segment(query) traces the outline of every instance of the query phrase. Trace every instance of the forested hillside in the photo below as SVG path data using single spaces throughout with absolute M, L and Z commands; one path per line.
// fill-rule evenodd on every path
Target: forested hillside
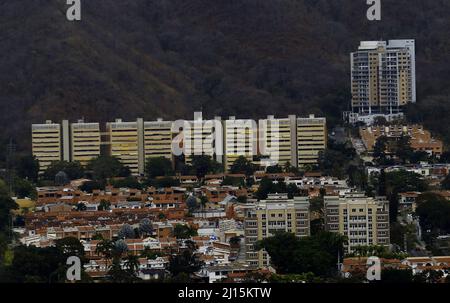
M 11 136 L 22 151 L 28 148 L 30 123 L 51 119 L 55 120 L 84 118 L 89 121 L 105 121 L 118 117 L 133 119 L 139 116 L 147 119 L 192 117 L 192 111 L 202 108 L 206 116 L 220 115 L 224 116 L 259 117 L 269 114 L 281 115 L 314 113 L 326 115 L 332 124 L 340 120 L 340 111 L 347 108 L 349 103 L 349 53 L 357 47 L 360 40 L 416 38 L 417 42 L 418 104 L 409 109 L 410 118 L 423 122 L 450 143 L 450 0 L 382 0 L 383 10 L 381 23 L 366 21 L 366 0 L 98 0 L 82 1 L 82 22 L 68 22 L 65 17 L 66 0 L 0 1 L 0 149 L 3 154 L 5 143 Z

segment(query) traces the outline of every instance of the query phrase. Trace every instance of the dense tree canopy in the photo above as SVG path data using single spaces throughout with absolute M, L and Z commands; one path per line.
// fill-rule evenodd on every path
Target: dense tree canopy
M 59 172 L 64 172 L 70 180 L 73 180 L 81 178 L 84 176 L 84 169 L 82 165 L 78 162 L 57 161 L 52 163 L 45 171 L 43 175 L 43 179 L 51 181 L 54 181 L 56 177 Z
M 192 237 L 197 235 L 197 230 L 187 225 L 181 224 L 176 224 L 173 231 L 173 236 L 177 238 L 178 239 L 188 239 Z
M 263 200 L 267 198 L 269 193 L 274 193 L 287 194 L 291 200 L 294 196 L 300 196 L 302 193 L 298 187 L 294 184 L 285 185 L 287 184 L 282 181 L 274 182 L 270 179 L 266 177 L 261 179 L 258 189 L 255 194 L 255 197 L 259 200 Z
M 420 219 L 420 223 L 424 231 L 428 231 L 434 232 L 441 233 L 445 234 L 450 232 L 450 204 L 445 198 L 438 194 L 432 193 L 425 193 L 418 197 L 416 202 L 417 204 L 416 212 Z
M 348 171 L 351 169 L 359 167 L 360 162 L 358 158 L 355 150 L 350 143 L 338 144 L 331 140 L 330 139 L 327 149 L 319 154 L 319 169 L 325 174 L 339 178 L 343 179 L 353 172 Z
M 202 156 L 193 156 L 192 159 L 192 169 L 194 174 L 199 178 L 204 178 L 206 174 L 213 173 L 211 174 L 218 173 L 219 173 L 223 171 L 222 165 L 213 159 L 209 156 L 204 155 Z
M 230 169 L 230 172 L 234 174 L 244 174 L 248 176 L 253 174 L 256 169 L 254 164 L 243 156 L 239 156 L 232 165 Z
M 23 179 L 27 179 L 33 182 L 37 182 L 38 178 L 39 169 L 40 169 L 39 161 L 33 156 L 22 156 L 24 157 L 20 157 L 17 163 L 16 171 L 19 177 Z
M 148 179 L 153 179 L 157 177 L 172 176 L 174 175 L 173 167 L 172 166 L 172 162 L 168 159 L 164 157 L 159 157 L 155 158 L 148 158 L 146 162 L 146 175 Z
M 87 164 L 87 169 L 95 180 L 99 180 L 100 181 L 115 177 L 127 177 L 131 174 L 130 169 L 122 164 L 118 158 L 110 156 L 100 156 L 93 159 Z
M 343 257 L 344 253 L 343 245 L 345 242 L 345 238 L 339 234 L 326 232 L 322 232 L 310 237 L 298 238 L 293 234 L 289 233 L 279 233 L 273 236 L 257 242 L 257 248 L 264 248 L 269 254 L 274 265 L 279 273 L 284 274 L 299 274 L 311 272 L 319 276 L 334 276 L 337 272 L 337 265 L 338 256 Z
M 449 173 L 442 182 L 441 187 L 442 185 L 442 189 L 450 190 L 450 173 Z

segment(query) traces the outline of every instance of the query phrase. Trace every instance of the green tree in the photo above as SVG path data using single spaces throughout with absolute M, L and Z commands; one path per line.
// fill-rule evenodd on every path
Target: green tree
M 430 157 L 428 153 L 424 151 L 415 151 L 411 153 L 410 159 L 409 159 L 411 163 L 416 164 L 421 162 L 425 162 L 430 161 Z
M 125 224 L 119 229 L 118 233 L 118 237 L 121 239 L 134 239 L 135 237 L 135 232 L 131 225 L 127 224 Z
M 111 204 L 109 201 L 102 199 L 99 204 L 98 209 L 100 211 L 110 210 Z
M 173 236 L 177 238 L 178 239 L 187 239 L 198 235 L 197 232 L 198 231 L 193 228 L 192 228 L 189 226 L 181 224 L 176 224 L 173 231 Z
M 350 165 L 348 169 L 348 175 L 349 177 L 348 182 L 351 187 L 355 187 L 361 190 L 366 190 L 368 184 L 367 177 L 367 176 L 365 172 L 364 167 L 354 165 Z
M 286 193 L 288 194 L 288 198 L 291 199 L 292 199 L 296 196 L 300 196 L 301 194 L 301 192 L 299 188 L 294 184 L 290 184 L 286 186 Z
M 411 146 L 410 139 L 412 139 L 408 136 L 400 136 L 395 143 L 395 154 L 398 159 L 404 164 L 405 164 L 410 161 L 414 153 L 414 152 Z
M 95 252 L 99 255 L 103 256 L 104 259 L 105 257 L 106 262 L 106 266 L 108 266 L 108 260 L 110 260 L 111 259 L 113 254 L 114 244 L 111 240 L 107 239 L 103 239 L 99 242 L 97 243 Z
M 255 193 L 255 197 L 259 200 L 263 200 L 267 198 L 269 193 L 270 193 L 274 192 L 274 188 L 275 188 L 274 184 L 269 178 L 265 177 L 261 179 L 257 192 Z
M 78 256 L 82 261 L 84 258 L 84 247 L 82 243 L 76 238 L 72 237 L 65 237 L 67 238 L 60 239 L 55 241 L 55 246 L 60 253 L 65 257 L 67 258 L 71 256 Z
M 233 174 L 244 174 L 248 176 L 252 175 L 256 169 L 253 163 L 249 160 L 243 156 L 239 156 L 232 165 L 229 171 Z
M 131 283 L 139 281 L 137 277 L 135 272 L 133 272 L 130 270 L 122 268 L 121 259 L 122 258 L 114 258 L 111 266 L 108 272 L 109 279 L 113 282 L 116 283 Z M 133 262 L 128 265 L 130 266 L 134 266 L 134 260 L 129 262 Z
M 248 200 L 247 196 L 239 196 L 238 195 L 237 200 L 239 203 L 245 203 L 243 204 L 247 203 L 247 198 Z
M 356 165 L 360 161 L 356 152 L 351 143 L 337 144 L 334 141 L 330 140 L 329 144 L 326 150 L 319 153 L 319 169 L 324 173 L 331 176 L 338 178 L 345 178 L 349 170 L 349 165 Z
M 199 202 L 197 197 L 194 195 L 190 195 L 186 200 L 186 204 L 190 212 L 192 212 L 196 210 L 199 206 Z
M 449 173 L 442 182 L 441 185 L 442 189 L 449 190 L 450 190 L 450 173 Z
M 115 188 L 129 188 L 142 190 L 143 186 L 137 179 L 137 178 L 130 176 L 127 177 L 118 179 L 112 179 L 110 180 L 110 184 Z
M 168 176 L 166 177 L 159 177 L 151 181 L 149 184 L 154 186 L 158 188 L 165 188 L 169 187 L 178 186 L 180 185 L 180 181 L 176 178 L 174 177 Z
M 267 167 L 266 172 L 270 174 L 282 173 L 283 172 L 283 168 L 279 165 L 278 164 L 276 165 Z
M 235 186 L 244 187 L 245 185 L 245 178 L 232 177 L 230 176 L 225 176 L 225 177 L 222 182 L 222 185 L 225 186 Z
M 180 275 L 187 275 L 188 277 L 194 273 L 200 270 L 203 264 L 204 264 L 195 253 L 191 250 L 188 249 L 183 251 L 179 254 L 171 255 L 169 265 L 169 271 L 173 277 L 177 277 Z
M 381 165 L 385 163 L 386 161 L 386 155 L 388 139 L 386 136 L 380 136 L 376 141 L 373 150 L 373 156 L 376 160 L 377 164 Z
M 44 171 L 43 180 L 54 181 L 57 174 L 61 171 L 65 173 L 70 180 L 78 179 L 83 177 L 85 173 L 83 166 L 78 162 L 56 161 L 51 163 L 49 167 Z
M 140 265 L 139 261 L 139 257 L 131 254 L 128 254 L 125 260 L 124 266 L 125 268 L 130 274 L 135 276 L 139 269 Z
M 92 193 L 95 190 L 104 190 L 106 185 L 105 182 L 101 181 L 85 181 L 79 188 L 80 190 L 88 193 Z
M 432 193 L 424 193 L 418 197 L 416 202 L 417 204 L 416 213 L 419 217 L 421 226 L 424 232 L 431 231 L 429 232 L 446 233 L 450 232 L 450 204 L 445 198 L 438 194 Z
M 79 243 L 70 239 L 63 239 L 53 247 L 40 248 L 32 246 L 25 246 L 21 245 L 14 248 L 14 257 L 12 263 L 6 270 L 7 277 L 8 282 L 25 283 L 35 282 L 42 283 L 58 283 L 65 282 L 67 266 L 66 264 L 67 256 L 72 253 L 76 255 L 82 256 L 82 250 Z M 86 275 L 82 267 L 82 283 L 87 281 Z
M 298 174 L 299 172 L 298 168 L 294 166 L 292 166 L 292 165 L 289 161 L 287 162 L 286 162 L 283 168 L 283 171 L 287 173 L 291 173 Z
M 172 167 L 172 162 L 168 159 L 164 157 L 158 157 L 154 158 L 149 158 L 147 159 L 145 169 L 147 178 L 151 180 L 151 179 L 155 179 L 157 177 L 172 176 L 174 175 L 174 171 Z
M 310 199 L 310 210 L 311 212 L 315 212 L 321 214 L 323 214 L 324 206 L 324 198 L 320 196 L 319 197 L 315 197 Z
M 146 235 L 152 235 L 153 231 L 153 226 L 152 222 L 149 218 L 145 218 L 141 220 L 139 224 L 139 230 L 141 234 Z
M 15 178 L 14 187 L 14 191 L 17 197 L 20 198 L 29 198 L 31 199 L 36 200 L 37 196 L 36 188 L 34 184 L 29 181 L 28 180 L 19 178 Z
M 90 160 L 87 166 L 87 168 L 90 172 L 95 180 L 99 181 L 103 181 L 111 178 L 118 177 L 127 177 L 131 174 L 130 169 L 122 164 L 118 158 L 111 156 L 100 156 Z
M 1 188 L 7 186 L 4 186 L 4 182 L 0 180 L 0 232 L 3 232 L 8 231 L 8 228 L 11 221 L 11 211 L 19 208 L 18 206 L 6 193 L 7 190 Z
M 25 156 L 18 159 L 17 163 L 16 172 L 20 178 L 28 180 L 32 182 L 36 183 L 38 179 L 39 170 L 40 170 L 39 162 L 35 156 Z
M 273 236 L 257 242 L 256 249 L 265 249 L 270 256 L 272 262 L 276 268 L 278 273 L 283 274 L 301 274 L 310 272 L 318 276 L 331 277 L 337 274 L 336 264 L 337 256 L 344 256 L 344 249 L 345 237 L 335 233 L 321 232 L 311 237 L 297 238 L 293 233 L 277 233 Z
M 201 155 L 201 156 L 194 155 L 192 158 L 192 168 L 196 176 L 201 179 L 205 177 L 206 174 L 211 173 L 218 173 L 223 171 L 222 166 L 222 165 L 213 159 L 209 156 L 205 155 Z
M 386 194 L 387 199 L 389 200 L 390 214 L 390 219 L 391 223 L 396 222 L 397 218 L 398 210 L 398 205 L 399 193 L 404 192 L 413 191 L 417 191 L 422 192 L 428 190 L 428 185 L 426 181 L 419 175 L 415 173 L 402 170 L 385 173 L 385 183 L 384 187 Z M 373 180 L 376 182 L 375 186 L 379 186 L 379 180 L 377 181 Z

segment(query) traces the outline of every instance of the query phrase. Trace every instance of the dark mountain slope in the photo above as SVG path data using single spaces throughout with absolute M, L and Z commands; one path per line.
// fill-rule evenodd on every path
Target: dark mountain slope
M 417 39 L 418 88 L 419 104 L 409 110 L 414 121 L 422 121 L 448 139 L 450 134 L 448 118 L 450 111 L 450 2 L 445 0 L 383 0 L 383 22 L 369 23 L 365 17 L 367 7 L 364 0 L 131 0 L 98 0 L 82 1 L 82 22 L 69 23 L 65 18 L 65 0 L 0 1 L 0 136 L 4 141 L 12 135 L 23 149 L 27 144 L 30 123 L 47 119 L 60 120 L 64 118 L 106 121 L 118 117 L 133 119 L 140 116 L 150 120 L 159 116 L 166 118 L 191 117 L 192 111 L 202 107 L 206 115 L 259 117 L 269 114 L 281 115 L 314 113 L 327 115 L 332 123 L 340 119 L 340 111 L 349 105 L 349 52 L 356 48 L 360 40 L 413 38 Z

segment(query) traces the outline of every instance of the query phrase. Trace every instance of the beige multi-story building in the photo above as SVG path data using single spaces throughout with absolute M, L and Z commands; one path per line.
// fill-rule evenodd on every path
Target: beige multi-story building
M 72 123 L 70 128 L 71 140 L 71 153 L 70 155 L 71 161 L 79 161 L 83 166 L 87 165 L 90 160 L 99 156 L 100 156 L 101 136 L 99 123 L 86 123 L 83 121 L 79 121 L 76 123 Z
M 353 252 L 356 247 L 361 246 L 377 245 L 386 246 L 390 245 L 389 203 L 384 197 L 373 198 L 365 196 L 363 193 L 350 193 L 343 197 L 335 196 L 327 196 L 324 201 L 326 230 L 342 234 L 348 238 L 348 242 L 345 247 L 348 253 Z
M 295 234 L 298 237 L 305 237 L 310 235 L 310 213 L 309 211 L 310 205 L 308 197 L 295 197 L 289 200 L 287 194 L 270 194 L 267 199 L 259 202 L 252 207 L 246 210 L 245 219 L 245 237 L 246 259 L 249 264 L 261 267 L 270 265 L 270 258 L 265 250 L 256 251 L 254 246 L 256 242 L 272 236 L 277 232 L 286 232 Z
M 46 124 L 32 124 L 32 153 L 36 158 L 39 162 L 40 168 L 40 173 L 44 172 L 48 168 L 52 162 L 62 160 L 62 138 L 61 125 L 57 123 L 53 123 L 52 121 L 46 121 Z
M 259 120 L 259 146 L 258 153 L 263 156 L 268 156 L 270 160 L 271 164 L 276 164 L 283 166 L 288 163 L 293 166 L 297 166 L 297 151 L 296 144 L 297 140 L 296 136 L 297 132 L 296 125 L 296 116 L 292 115 L 287 118 L 276 118 L 273 116 L 268 116 L 267 119 L 263 119 Z
M 86 123 L 82 121 L 71 124 L 66 119 L 60 124 L 33 124 L 33 153 L 40 160 L 42 169 L 45 170 L 51 162 L 57 160 L 78 161 L 85 166 L 91 159 L 104 153 L 116 157 L 136 175 L 144 174 L 146 158 L 164 157 L 173 161 L 175 156 L 184 155 L 186 164 L 191 164 L 193 155 L 207 155 L 224 164 L 225 171 L 229 171 L 236 160 L 241 156 L 250 161 L 254 161 L 254 156 L 261 155 L 263 160 L 258 164 L 269 166 L 290 164 L 297 167 L 317 164 L 319 152 L 325 149 L 327 142 L 326 118 L 316 118 L 312 115 L 308 118 L 298 118 L 294 115 L 284 118 L 269 117 L 259 121 L 259 125 L 253 120 L 231 118 L 223 122 L 219 116 L 211 120 L 203 120 L 201 113 L 196 113 L 193 121 L 165 121 L 161 120 L 145 122 L 141 118 L 131 122 L 125 122 L 120 119 L 106 124 L 106 131 L 102 130 L 99 123 Z M 101 147 L 108 146 L 107 150 Z
M 253 157 L 257 154 L 257 145 L 258 129 L 255 121 L 248 119 L 237 119 L 234 117 L 230 117 L 229 119 L 224 121 L 224 148 L 225 170 L 229 171 L 234 163 L 239 157 L 243 157 L 250 161 L 253 161 Z
M 144 122 L 144 147 L 145 159 L 163 157 L 172 160 L 172 140 L 173 136 L 172 129 L 172 121 L 164 121 L 161 119 L 156 120 L 158 121 Z
M 211 157 L 219 163 L 223 163 L 223 128 L 221 118 L 217 117 L 213 120 L 203 120 L 202 113 L 197 111 L 194 115 L 194 120 L 190 121 L 185 121 L 183 132 L 183 150 L 185 157 L 185 164 L 191 164 L 193 156 L 199 156 L 206 155 Z
M 109 150 L 110 155 L 118 158 L 122 164 L 130 168 L 132 174 L 137 175 L 143 173 L 144 169 L 143 140 L 143 123 L 142 119 L 138 119 L 138 121 L 132 122 L 124 122 L 120 119 L 118 119 L 114 122 L 107 123 L 106 128 L 108 134 L 110 147 Z
M 392 114 L 401 112 L 401 107 L 411 102 L 416 102 L 416 93 L 415 40 L 391 40 L 389 41 L 363 41 L 356 52 L 351 53 L 351 76 L 352 106 L 353 112 L 366 115 L 377 114 L 381 113 L 386 114 Z
M 297 118 L 297 147 L 298 167 L 303 167 L 309 165 L 314 165 L 318 164 L 319 157 L 319 153 L 327 148 L 327 133 L 326 118 L 317 118 L 313 115 L 310 115 L 309 118 Z

